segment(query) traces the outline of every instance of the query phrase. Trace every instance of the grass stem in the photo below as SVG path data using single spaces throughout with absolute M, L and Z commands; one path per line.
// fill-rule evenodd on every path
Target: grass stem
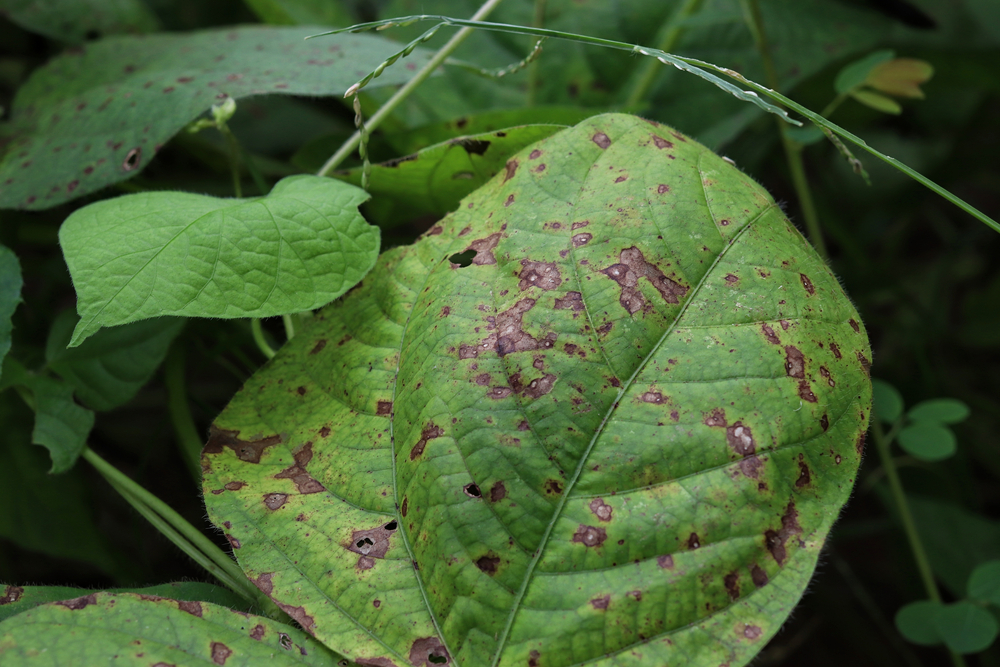
M 685 0 L 684 4 L 678 9 L 662 27 L 657 37 L 657 48 L 663 51 L 670 52 L 675 48 L 684 30 L 684 21 L 698 11 L 704 0 Z M 650 92 L 657 78 L 662 72 L 662 65 L 656 59 L 647 59 L 641 65 L 635 82 L 630 91 L 625 103 L 627 109 L 635 107 L 643 101 Z

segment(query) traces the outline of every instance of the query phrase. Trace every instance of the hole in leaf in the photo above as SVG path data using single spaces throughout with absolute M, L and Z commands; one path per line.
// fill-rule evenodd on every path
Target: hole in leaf
M 463 491 L 469 496 L 475 498 L 481 498 L 481 491 L 477 485 L 473 483 L 463 486 Z
M 432 653 L 428 655 L 428 661 L 435 664 L 444 664 L 448 662 L 447 657 Z
M 397 522 L 394 520 L 384 525 L 385 530 L 389 531 L 393 531 L 397 529 Z
M 128 152 L 123 162 L 122 167 L 123 171 L 131 171 L 137 168 L 141 160 L 142 151 L 141 147 L 135 147 Z
M 449 257 L 449 261 L 454 264 L 457 264 L 459 267 L 464 268 L 472 264 L 472 260 L 478 253 L 474 250 L 470 249 L 462 252 L 454 254 Z
M 293 647 L 293 643 L 289 635 L 285 633 L 279 633 L 279 643 L 284 649 L 289 650 Z

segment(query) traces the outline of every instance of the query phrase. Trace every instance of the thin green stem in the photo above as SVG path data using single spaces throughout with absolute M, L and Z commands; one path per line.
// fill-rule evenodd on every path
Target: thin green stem
M 539 88 L 539 64 L 536 58 L 529 64 L 528 71 L 528 81 L 526 99 L 526 105 L 530 107 L 536 105 L 538 86 Z M 538 28 L 544 27 L 547 0 L 535 0 L 532 26 Z
M 793 185 L 797 194 L 805 223 L 807 234 L 812 244 L 822 258 L 828 262 L 828 255 L 823 237 L 820 221 L 815 206 L 802 158 L 802 147 L 789 136 L 788 125 L 779 117 L 774 117 L 781 138 Z M 758 0 L 741 0 L 747 25 L 752 34 L 763 64 L 768 85 L 773 89 L 779 89 L 779 81 L 768 41 L 766 29 L 762 19 Z
M 264 336 L 264 335 L 260 318 L 251 318 L 251 329 L 253 338 L 258 347 L 268 360 L 274 357 L 276 353 L 274 349 L 269 345 Z
M 941 603 L 941 597 L 928 559 L 907 500 L 891 451 L 891 440 L 885 436 L 880 422 L 876 419 L 872 419 L 871 430 L 879 456 L 889 484 L 892 498 L 901 519 L 905 533 L 921 579 L 929 600 Z M 964 659 L 959 655 L 950 651 L 953 664 L 957 667 L 965 667 Z
M 184 459 L 188 466 L 193 478 L 197 481 L 201 479 L 200 458 L 203 443 L 194 421 L 187 398 L 184 379 L 185 357 L 184 350 L 176 341 L 171 347 L 166 359 L 164 368 L 170 418 Z
M 684 30 L 683 22 L 699 10 L 704 0 L 686 0 L 682 6 L 678 9 L 662 27 L 657 37 L 657 48 L 666 52 L 672 51 L 677 44 Z M 640 68 L 638 76 L 625 102 L 626 109 L 633 107 L 644 100 L 661 72 L 660 63 L 654 59 L 647 59 Z
M 840 93 L 824 108 L 820 115 L 824 117 L 829 118 L 832 114 L 848 97 L 847 93 Z
M 405 84 L 365 123 L 369 133 L 375 130 L 388 115 L 444 62 L 471 33 L 474 27 L 466 26 L 456 32 L 454 36 Z M 320 176 L 326 176 L 338 166 L 360 145 L 361 133 L 356 131 L 327 161 L 316 174 Z M 475 23 L 485 18 L 502 0 L 487 0 L 469 21 Z
M 242 188 L 240 164 L 240 149 L 239 144 L 235 137 L 225 124 L 220 123 L 217 127 L 226 139 L 229 149 L 229 159 L 233 182 L 234 195 L 238 198 L 242 198 Z
M 295 335 L 295 327 L 294 322 L 290 314 L 286 314 L 282 316 L 282 317 L 287 339 L 289 341 L 293 339 Z

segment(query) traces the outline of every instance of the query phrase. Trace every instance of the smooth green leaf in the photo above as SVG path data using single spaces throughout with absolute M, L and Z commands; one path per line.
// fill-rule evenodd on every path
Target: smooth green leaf
M 932 399 L 920 402 L 907 413 L 907 417 L 914 421 L 931 422 L 945 424 L 952 424 L 964 421 L 970 415 L 970 408 L 963 402 L 956 399 L 943 398 L 939 399 Z
M 1000 522 L 968 511 L 957 505 L 919 496 L 907 496 L 913 515 L 935 574 L 957 599 L 966 595 L 968 580 L 976 567 L 987 560 L 1000 559 Z
M 6 247 L 0 245 L 0 364 L 2 364 L 11 346 L 12 324 L 11 319 L 21 299 L 22 280 L 20 266 L 16 255 Z
M 32 446 L 31 437 L 33 416 L 13 391 L 0 392 L 0 423 L 4 429 L 0 448 L 0 485 L 7 497 L 16 500 L 7 504 L 4 512 L 0 513 L 0 537 L 15 543 L 22 549 L 58 558 L 87 563 L 100 569 L 109 575 L 132 576 L 128 563 L 118 561 L 98 528 L 88 479 L 79 467 L 57 476 L 47 473 L 53 464 L 49 455 L 43 448 Z
M 63 381 L 42 375 L 33 375 L 28 377 L 26 385 L 34 397 L 35 423 L 31 438 L 34 444 L 43 446 L 48 449 L 52 460 L 51 474 L 63 473 L 71 469 L 82 452 L 94 423 L 95 417 L 94 413 L 78 405 L 73 399 L 73 387 Z
M 372 166 L 368 190 L 374 198 L 365 210 L 369 219 L 378 224 L 395 225 L 427 215 L 441 216 L 455 209 L 462 198 L 475 190 L 503 169 L 516 169 L 517 165 L 507 159 L 526 146 L 564 129 L 563 125 L 528 125 L 453 139 L 424 149 L 415 154 Z M 331 174 L 336 177 L 360 187 L 362 166 L 348 171 Z
M 304 25 L 347 26 L 352 24 L 355 20 L 345 3 L 326 0 L 244 0 L 248 7 L 264 22 L 276 25 Z
M 340 35 L 322 40 L 303 40 L 320 28 L 249 26 L 216 30 L 106 39 L 67 52 L 35 71 L 16 94 L 9 123 L 0 124 L 0 136 L 10 140 L 0 160 L 0 208 L 44 209 L 126 179 L 141 171 L 174 134 L 221 99 L 266 94 L 309 95 L 340 95 L 361 76 L 373 69 L 399 46 L 379 37 L 366 35 Z M 413 74 L 403 65 L 390 69 L 371 83 L 375 86 L 401 84 Z M 427 52 L 420 49 L 406 60 L 422 64 Z
M 989 647 L 997 637 L 1000 627 L 995 617 L 987 610 L 969 601 L 962 601 L 944 606 L 934 615 L 935 626 L 941 638 L 952 651 L 962 654 L 979 652 Z
M 110 664 L 147 667 L 156 664 L 183 665 L 206 664 L 254 665 L 259 664 L 334 667 L 339 659 L 302 630 L 269 619 L 201 601 L 180 601 L 142 594 L 102 592 L 42 605 L 16 615 L 0 623 L 0 661 L 6 664 L 34 667 L 74 664 L 89 665 Z
M 889 383 L 879 379 L 873 379 L 872 383 L 873 391 L 873 409 L 874 413 L 881 421 L 891 423 L 896 421 L 903 412 L 904 404 L 903 398 L 897 389 Z
M 908 604 L 901 608 L 895 616 L 895 625 L 899 632 L 910 642 L 921 645 L 937 645 L 943 641 L 938 631 L 935 620 L 937 615 L 944 607 L 941 603 L 928 600 L 924 600 Z
M 60 242 L 77 292 L 80 321 L 69 344 L 74 347 L 101 328 L 164 315 L 231 318 L 266 317 L 317 308 L 333 300 L 355 285 L 373 267 L 379 248 L 379 230 L 367 224 L 356 208 L 369 197 L 364 191 L 337 180 L 303 175 L 282 179 L 266 197 L 251 199 L 224 199 L 178 192 L 141 193 L 98 202 L 73 212 L 60 229 Z
M 835 91 L 839 94 L 847 94 L 864 84 L 870 72 L 878 65 L 894 58 L 896 53 L 892 50 L 878 50 L 847 65 L 840 70 L 834 82 Z
M 973 571 L 969 579 L 967 590 L 968 597 L 972 599 L 990 603 L 1000 607 L 1000 560 L 993 560 L 981 564 Z
M 71 309 L 57 316 L 50 333 L 46 349 L 48 368 L 58 374 L 75 389 L 76 396 L 89 407 L 97 411 L 110 410 L 129 401 L 149 379 L 162 362 L 172 341 L 180 332 L 184 325 L 184 319 L 152 319 L 99 331 L 76 348 L 67 348 L 79 319 Z
M 898 435 L 899 444 L 905 451 L 917 458 L 926 461 L 940 461 L 950 457 L 957 451 L 957 441 L 952 431 L 946 427 L 938 424 L 925 422 L 917 422 L 902 429 Z
M 158 29 L 159 23 L 154 13 L 140 0 L 1 0 L 0 7 L 5 17 L 27 30 L 76 45 L 94 37 L 117 34 L 153 32 Z
M 856 90 L 849 93 L 853 98 L 864 105 L 881 112 L 889 114 L 897 115 L 902 112 L 902 108 L 900 104 L 894 100 L 884 95 L 867 90 Z
M 174 600 L 210 602 L 215 604 L 246 611 L 246 600 L 228 589 L 210 584 L 198 582 L 176 582 L 141 588 L 110 589 L 104 593 L 120 593 L 129 592 L 170 598 Z M 0 596 L 0 621 L 43 604 L 79 598 L 83 596 L 101 591 L 62 586 L 22 586 L 10 584 L 3 587 L 3 592 Z
M 215 423 L 203 459 L 206 506 L 213 522 L 223 527 L 246 574 L 327 646 L 366 664 L 544 665 L 595 664 L 744 664 L 767 643 L 802 594 L 831 525 L 854 482 L 871 401 L 867 336 L 836 278 L 755 181 L 690 139 L 664 126 L 626 115 L 603 115 L 544 139 L 516 154 L 517 169 L 495 176 L 413 246 L 387 251 L 361 286 L 322 312 L 253 377 Z

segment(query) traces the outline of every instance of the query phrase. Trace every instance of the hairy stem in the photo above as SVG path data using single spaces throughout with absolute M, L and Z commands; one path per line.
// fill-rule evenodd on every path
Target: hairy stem
M 804 219 L 808 238 L 823 260 L 829 260 L 818 216 L 802 158 L 802 147 L 789 136 L 787 124 L 777 117 L 775 119 L 782 142 L 793 185 L 796 191 Z M 758 0 L 742 0 L 744 15 L 755 42 L 765 70 L 765 75 L 768 86 L 776 91 L 779 87 L 779 81 L 762 19 Z
M 704 0 L 685 0 L 684 4 L 677 10 L 663 26 L 657 36 L 657 48 L 663 51 L 672 51 L 677 44 L 684 30 L 683 22 L 699 10 Z M 625 103 L 626 108 L 631 108 L 644 100 L 651 89 L 661 71 L 660 63 L 654 59 L 649 59 L 642 63 L 637 79 L 628 96 Z
M 455 33 L 451 39 L 405 84 L 365 123 L 369 133 L 377 128 L 384 119 L 446 60 L 472 32 L 473 27 L 463 27 Z M 338 166 L 359 146 L 361 139 L 361 131 L 356 131 L 327 161 L 316 174 L 320 176 L 326 176 Z M 471 18 L 470 21 L 478 21 L 485 18 L 502 0 L 487 0 Z
M 194 480 L 201 481 L 200 457 L 203 443 L 196 426 L 189 405 L 185 388 L 184 374 L 185 354 L 179 343 L 174 342 L 168 353 L 164 368 L 170 418 L 184 459 Z
M 264 336 L 264 335 L 260 318 L 251 318 L 251 329 L 254 341 L 268 360 L 274 357 L 276 353 L 274 349 L 269 345 Z
M 905 533 L 921 579 L 929 599 L 941 603 L 941 597 L 928 559 L 902 486 L 890 447 L 892 441 L 883 432 L 881 423 L 876 419 L 871 420 L 871 430 L 882 465 L 889 483 L 892 498 L 901 519 Z M 964 659 L 956 653 L 949 651 L 955 667 L 965 667 Z

